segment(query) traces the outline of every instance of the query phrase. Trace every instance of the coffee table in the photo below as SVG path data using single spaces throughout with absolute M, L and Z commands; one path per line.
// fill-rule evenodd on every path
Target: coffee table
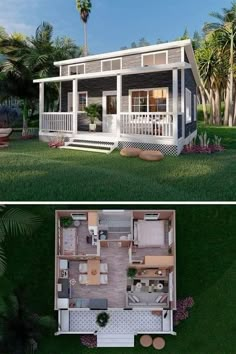
M 152 344 L 152 337 L 149 335 L 144 335 L 142 336 L 141 336 L 140 340 L 140 344 L 144 347 L 150 347 Z
M 162 350 L 165 346 L 165 340 L 161 337 L 156 337 L 153 341 L 153 347 L 158 350 Z

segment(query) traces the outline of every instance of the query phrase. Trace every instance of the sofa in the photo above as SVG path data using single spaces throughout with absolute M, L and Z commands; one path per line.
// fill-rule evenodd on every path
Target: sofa
M 127 292 L 126 295 L 126 306 L 129 307 L 149 307 L 156 308 L 160 307 L 161 308 L 165 308 L 169 307 L 169 297 L 167 293 L 161 292 L 157 293 L 137 292 Z

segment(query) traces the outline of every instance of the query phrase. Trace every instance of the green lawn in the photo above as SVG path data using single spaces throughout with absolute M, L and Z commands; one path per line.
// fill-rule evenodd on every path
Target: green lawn
M 161 163 L 151 163 L 136 159 L 122 158 L 117 150 L 110 155 L 57 149 L 49 149 L 47 145 L 36 140 L 30 141 L 24 141 L 13 137 L 9 148 L 0 150 L 1 161 L 0 178 L 0 200 L 13 201 L 128 201 L 174 201 L 211 201 L 236 200 L 236 186 L 235 182 L 236 168 L 236 128 L 211 128 L 207 127 L 207 131 L 212 135 L 216 134 L 223 137 L 223 143 L 227 149 L 224 153 L 219 153 L 212 155 L 184 155 L 177 157 L 166 157 Z M 206 129 L 200 126 L 200 131 Z
M 235 259 L 236 249 L 235 237 L 236 221 L 236 206 L 198 206 L 164 206 L 163 208 L 175 208 L 177 212 L 177 287 L 178 297 L 193 296 L 195 303 L 189 319 L 176 328 L 178 336 L 165 336 L 166 347 L 162 354 L 235 354 L 236 342 L 235 332 L 236 328 L 235 320 L 236 306 L 235 300 L 236 286 L 236 263 Z M 8 238 L 6 242 L 6 250 L 8 262 L 8 269 L 6 275 L 14 286 L 21 284 L 25 285 L 28 302 L 32 310 L 44 314 L 53 314 L 54 258 L 54 206 L 30 206 L 29 209 L 42 217 L 42 227 L 30 238 Z M 90 350 L 81 346 L 79 336 L 73 336 L 43 338 L 37 354 L 74 354 L 78 353 L 89 354 L 115 354 L 122 353 L 126 354 L 157 353 L 152 348 L 145 350 L 138 345 L 133 349 L 100 349 Z M 158 204 L 157 208 L 162 208 Z

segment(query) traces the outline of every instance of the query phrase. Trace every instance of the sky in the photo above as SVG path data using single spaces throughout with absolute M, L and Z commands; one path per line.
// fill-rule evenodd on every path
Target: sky
M 209 13 L 213 11 L 219 11 L 224 7 L 230 7 L 231 0 L 161 0 L 92 0 L 93 7 L 88 24 L 88 41 L 90 53 L 95 54 L 118 50 L 124 46 L 129 46 L 132 42 L 144 37 L 152 44 L 156 43 L 158 39 L 171 41 L 175 39 L 183 34 L 186 27 L 191 35 L 196 30 L 200 31 L 204 23 L 210 20 Z M 83 28 L 81 23 L 79 14 L 76 10 L 75 4 L 75 0 L 0 0 L 0 26 L 4 27 L 8 33 L 17 32 L 21 32 L 30 35 L 34 33 L 37 26 L 44 21 L 50 22 L 54 27 L 54 34 L 61 36 L 68 36 L 75 40 L 77 44 L 83 44 Z

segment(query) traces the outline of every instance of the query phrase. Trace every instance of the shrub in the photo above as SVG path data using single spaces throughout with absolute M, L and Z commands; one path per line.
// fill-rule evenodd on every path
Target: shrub
M 105 327 L 107 324 L 109 320 L 110 316 L 108 313 L 105 312 L 101 312 L 103 313 L 98 314 L 96 322 L 100 327 Z
M 61 217 L 60 219 L 60 223 L 61 227 L 67 228 L 71 226 L 73 222 L 73 221 L 72 217 L 68 216 L 64 216 L 66 217 Z
M 193 307 L 194 303 L 194 301 L 192 297 L 186 297 L 188 298 L 181 299 L 177 301 L 177 309 L 174 313 L 174 326 L 177 326 L 181 321 L 186 320 L 189 316 L 189 314 L 188 309 Z
M 133 268 L 128 268 L 127 272 L 127 276 L 130 278 L 134 278 L 135 277 L 137 273 L 137 269 Z
M 205 154 L 212 154 L 212 153 L 224 151 L 224 147 L 221 144 L 221 138 L 220 138 L 215 135 L 213 141 L 211 142 L 210 138 L 207 137 L 207 133 L 206 132 L 198 136 L 199 145 L 198 143 L 197 145 L 197 139 L 195 139 L 187 145 L 185 145 L 183 150 L 182 153 L 185 154 L 194 154 L 198 153 Z

